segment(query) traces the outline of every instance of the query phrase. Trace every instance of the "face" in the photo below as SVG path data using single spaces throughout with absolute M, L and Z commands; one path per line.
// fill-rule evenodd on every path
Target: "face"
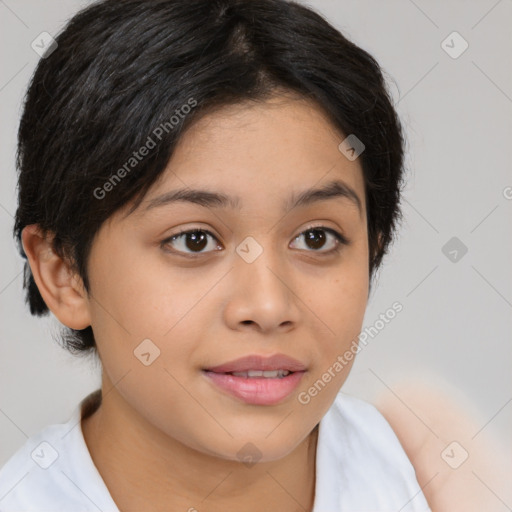
M 263 104 L 231 106 L 201 119 L 183 136 L 161 179 L 153 186 L 138 209 L 127 216 L 128 206 L 111 217 L 96 235 L 88 264 L 91 294 L 87 301 L 103 370 L 142 424 L 195 450 L 229 460 L 238 460 L 254 444 L 261 462 L 281 459 L 301 443 L 327 412 L 354 362 L 343 354 L 353 349 L 361 328 L 368 295 L 368 251 L 363 174 L 359 161 L 347 159 L 337 148 L 344 138 L 313 103 L 276 97 Z M 308 190 L 325 188 L 324 194 L 302 195 Z M 188 200 L 185 195 L 169 197 L 180 188 L 189 193 Z M 207 191 L 209 195 L 189 194 L 193 190 Z

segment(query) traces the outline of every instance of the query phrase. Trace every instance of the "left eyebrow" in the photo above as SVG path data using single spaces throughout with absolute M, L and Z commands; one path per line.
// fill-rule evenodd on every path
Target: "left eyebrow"
M 213 208 L 229 208 L 239 210 L 241 209 L 241 199 L 237 196 L 229 196 L 222 193 L 188 188 L 184 188 L 168 192 L 149 201 L 144 211 L 145 211 L 180 201 L 193 203 L 204 207 Z M 362 204 L 361 200 L 357 194 L 352 188 L 342 181 L 338 180 L 334 180 L 321 187 L 308 189 L 298 193 L 292 193 L 291 197 L 284 204 L 283 211 L 286 212 L 297 207 L 304 207 L 320 201 L 343 198 L 348 200 L 357 206 L 360 215 L 362 215 Z
M 319 201 L 342 198 L 348 200 L 357 206 L 360 215 L 362 215 L 362 203 L 357 193 L 352 188 L 342 181 L 334 180 L 321 187 L 308 189 L 297 194 L 294 193 L 290 198 L 286 204 L 284 210 L 288 211 L 296 207 L 307 206 Z

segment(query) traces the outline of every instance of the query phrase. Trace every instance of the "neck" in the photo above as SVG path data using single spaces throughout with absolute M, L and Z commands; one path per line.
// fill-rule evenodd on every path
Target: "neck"
M 90 454 L 112 497 L 121 512 L 127 512 L 150 509 L 155 511 L 182 510 L 186 511 L 205 510 L 212 512 L 238 509 L 250 512 L 271 508 L 287 511 L 312 511 L 315 488 L 316 449 L 318 433 L 318 426 L 289 454 L 278 460 L 249 466 L 237 461 L 225 460 L 193 449 L 168 436 L 145 420 L 119 395 L 114 387 L 109 387 L 108 396 L 95 410 L 90 406 L 84 409 L 82 429 Z M 101 391 L 106 396 L 104 384 Z

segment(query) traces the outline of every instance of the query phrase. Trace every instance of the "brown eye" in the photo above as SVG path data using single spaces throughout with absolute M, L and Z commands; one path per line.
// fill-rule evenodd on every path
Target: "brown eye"
M 306 245 L 313 249 L 317 250 L 322 248 L 325 244 L 327 237 L 324 231 L 317 229 L 312 230 L 305 231 L 305 237 Z
M 342 245 L 348 245 L 348 240 L 342 235 L 336 231 L 329 228 L 321 227 L 313 227 L 303 232 L 294 239 L 297 240 L 304 239 L 303 247 L 298 248 L 313 252 L 317 252 L 325 254 L 339 251 Z M 326 246 L 327 246 L 327 250 L 322 250 Z
M 219 243 L 210 243 L 209 237 L 218 242 L 215 236 L 208 231 L 204 230 L 196 230 L 184 231 L 170 237 L 162 242 L 162 246 L 172 246 L 174 252 L 189 254 L 200 254 L 212 251 L 204 251 L 209 246 L 214 249 L 219 247 Z

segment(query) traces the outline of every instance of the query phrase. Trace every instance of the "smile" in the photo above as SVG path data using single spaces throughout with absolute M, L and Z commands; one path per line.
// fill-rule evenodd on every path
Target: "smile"
M 227 372 L 237 377 L 252 378 L 256 378 L 260 377 L 267 378 L 282 378 L 287 376 L 290 372 L 287 370 L 283 370 L 279 370 L 267 371 L 255 370 L 251 370 L 243 372 Z

